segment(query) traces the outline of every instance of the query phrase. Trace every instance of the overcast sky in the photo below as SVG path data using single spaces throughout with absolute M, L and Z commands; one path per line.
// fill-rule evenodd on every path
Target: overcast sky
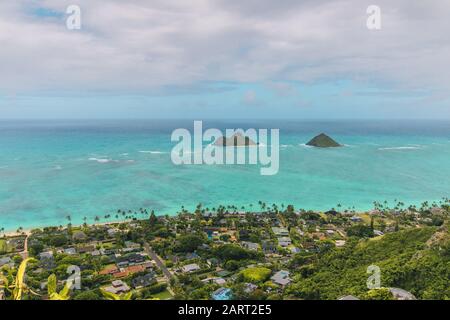
M 450 118 L 450 0 L 343 0 L 331 1 L 309 0 L 85 0 L 0 1 L 0 118 L 221 118 L 394 118 Z M 66 26 L 66 7 L 76 4 L 81 8 L 81 30 L 68 30 Z M 381 30 L 368 30 L 366 8 L 373 3 L 381 8 Z

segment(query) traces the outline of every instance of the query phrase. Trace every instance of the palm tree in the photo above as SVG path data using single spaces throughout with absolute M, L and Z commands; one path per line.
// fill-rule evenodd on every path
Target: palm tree
M 132 292 L 125 293 L 123 294 L 117 294 L 109 292 L 101 288 L 100 290 L 103 296 L 108 300 L 131 300 L 132 294 Z
M 15 279 L 10 286 L 8 278 L 1 274 L 0 273 L 0 278 L 4 284 L 0 287 L 3 287 L 12 293 L 12 300 L 22 300 L 22 294 L 29 291 L 34 294 L 37 294 L 30 290 L 24 282 L 26 269 L 28 263 L 36 261 L 36 260 L 32 258 L 28 258 L 23 260 L 19 266 Z
M 51 301 L 52 300 L 68 300 L 70 297 L 70 290 L 72 283 L 68 281 L 66 283 L 63 289 L 59 293 L 56 291 L 57 287 L 57 280 L 55 274 L 53 274 L 48 277 L 47 287 L 48 289 L 48 295 Z

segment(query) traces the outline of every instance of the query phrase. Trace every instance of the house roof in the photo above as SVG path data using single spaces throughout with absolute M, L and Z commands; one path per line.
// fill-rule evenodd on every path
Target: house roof
M 141 265 L 137 265 L 133 266 L 130 266 L 126 268 L 125 268 L 124 272 L 125 271 L 132 274 L 135 273 L 141 272 L 145 271 L 145 266 Z
M 416 300 L 416 297 L 411 293 L 403 289 L 399 288 L 389 288 L 390 291 L 396 299 L 401 300 Z
M 345 295 L 347 296 L 343 296 L 339 298 L 337 299 L 339 300 L 361 300 L 356 297 L 352 295 Z
M 189 264 L 182 267 L 182 270 L 185 272 L 191 272 L 197 270 L 201 269 L 200 268 L 199 265 L 194 263 L 195 264 Z
M 127 292 L 131 289 L 129 287 L 127 284 L 120 280 L 116 280 L 114 281 L 113 281 L 111 286 L 105 287 L 104 290 L 115 294 Z
M 288 284 L 292 281 L 291 280 L 289 277 L 289 271 L 283 270 L 281 270 L 274 274 L 271 278 L 272 281 L 283 286 Z
M 143 287 L 151 285 L 156 281 L 154 272 L 152 272 L 145 275 L 141 276 L 140 276 L 132 280 L 132 283 L 133 287 Z
M 0 258 L 0 266 L 1 266 L 12 263 L 12 259 L 9 257 L 2 257 L 4 258 Z
M 107 266 L 98 273 L 101 275 L 102 275 L 114 273 L 118 272 L 119 270 L 116 265 L 109 265 Z

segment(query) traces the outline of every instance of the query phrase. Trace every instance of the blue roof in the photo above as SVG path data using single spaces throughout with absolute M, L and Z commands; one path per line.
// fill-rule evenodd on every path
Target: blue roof
M 213 292 L 212 297 L 215 300 L 229 300 L 231 299 L 232 293 L 231 289 L 227 288 L 220 288 Z

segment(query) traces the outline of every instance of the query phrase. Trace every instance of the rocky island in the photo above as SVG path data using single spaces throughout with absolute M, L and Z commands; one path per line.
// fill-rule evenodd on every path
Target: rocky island
M 323 133 L 321 133 L 309 141 L 306 145 L 311 146 L 323 148 L 336 147 L 340 147 L 342 146 L 330 137 L 327 135 Z
M 215 146 L 225 146 L 223 147 L 230 146 L 255 146 L 258 144 L 248 137 L 243 135 L 240 131 L 227 138 L 224 136 L 217 139 L 214 143 Z

